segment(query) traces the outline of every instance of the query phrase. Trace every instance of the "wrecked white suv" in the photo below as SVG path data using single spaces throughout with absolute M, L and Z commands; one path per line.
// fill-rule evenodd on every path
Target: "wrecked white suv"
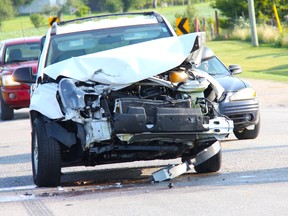
M 33 82 L 31 89 L 30 117 L 32 128 L 32 153 L 33 179 L 37 186 L 58 186 L 61 182 L 61 167 L 76 166 L 94 166 L 99 164 L 116 163 L 143 160 L 182 158 L 183 163 L 192 164 L 198 173 L 219 171 L 221 164 L 221 147 L 219 141 L 233 131 L 233 122 L 217 113 L 214 105 L 222 99 L 223 89 L 211 76 L 192 68 L 192 64 L 200 64 L 205 42 L 205 33 L 186 34 L 178 37 L 164 17 L 155 12 L 139 13 L 111 14 L 54 23 L 41 42 L 43 46 L 38 68 L 37 78 L 33 76 L 32 69 L 22 68 L 13 73 L 14 79 L 20 82 Z

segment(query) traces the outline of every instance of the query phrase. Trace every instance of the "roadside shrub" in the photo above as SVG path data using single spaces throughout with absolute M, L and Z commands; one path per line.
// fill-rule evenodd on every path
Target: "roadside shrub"
M 288 36 L 287 31 L 285 34 L 284 32 L 281 36 L 279 45 L 281 46 L 279 47 L 283 47 L 288 48 Z
M 288 38 L 287 31 L 285 28 L 282 33 L 280 33 L 277 27 L 264 24 L 258 26 L 257 29 L 258 42 L 261 44 L 265 44 L 270 45 L 277 47 L 288 47 Z M 229 33 L 226 32 L 227 37 L 224 37 L 231 40 L 233 40 L 251 41 L 251 29 L 249 28 L 235 28 Z
M 45 25 L 45 20 L 44 16 L 43 16 L 40 14 L 32 14 L 31 16 L 30 14 L 30 19 L 35 28 L 38 28 L 44 25 Z
M 178 17 L 184 17 L 188 18 L 190 26 L 190 31 L 193 32 L 195 28 L 195 20 L 197 17 L 197 11 L 193 5 L 188 5 L 183 13 L 176 13 L 175 15 L 176 19 Z
M 233 22 L 232 24 L 231 22 L 228 18 L 224 17 L 218 17 L 219 26 L 223 29 L 227 29 L 232 27 L 233 26 Z
M 259 43 L 272 44 L 277 45 L 275 44 L 279 44 L 280 40 L 280 34 L 278 28 L 271 26 L 265 25 L 261 25 L 261 26 L 257 28 L 258 38 Z
M 79 7 L 75 14 L 77 17 L 83 17 L 90 13 L 90 8 L 87 6 L 85 5 L 81 5 L 83 6 Z
M 237 40 L 241 40 L 245 41 L 248 40 L 249 36 L 250 38 L 251 31 L 250 33 L 250 28 L 235 28 L 231 33 L 229 36 L 229 39 Z

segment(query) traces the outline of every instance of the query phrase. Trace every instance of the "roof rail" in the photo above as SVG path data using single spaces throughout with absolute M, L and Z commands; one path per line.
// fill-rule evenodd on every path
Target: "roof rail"
M 156 17 L 156 18 L 159 23 L 163 23 L 164 21 L 161 15 L 158 13 L 154 11 L 148 11 L 146 12 L 135 12 L 119 13 L 115 13 L 100 15 L 86 17 L 78 18 L 70 20 L 57 22 L 54 22 L 52 25 L 50 34 L 52 35 L 56 34 L 57 25 L 58 26 L 62 26 L 66 24 L 73 23 L 80 21 L 91 20 L 100 18 L 111 17 L 123 16 L 136 15 L 151 16 L 151 15 Z
M 110 17 L 122 16 L 133 15 L 141 15 L 148 16 L 152 15 L 156 17 L 158 22 L 163 22 L 163 20 L 160 14 L 154 11 L 150 11 L 148 12 L 135 12 L 119 13 L 115 13 L 100 15 L 93 16 L 87 17 L 78 18 L 71 20 L 57 22 L 58 27 L 59 26 L 80 21 L 95 19 L 99 18 Z

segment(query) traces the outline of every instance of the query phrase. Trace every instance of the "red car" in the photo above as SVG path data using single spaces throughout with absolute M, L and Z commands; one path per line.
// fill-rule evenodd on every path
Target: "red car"
M 23 67 L 32 67 L 34 74 L 37 70 L 38 59 L 40 54 L 40 43 L 41 37 L 28 37 L 26 38 L 18 38 L 6 40 L 0 42 L 0 103 L 1 107 L 0 112 L 1 120 L 9 120 L 13 119 L 14 115 L 14 109 L 18 109 L 28 107 L 30 102 L 30 96 L 29 94 L 30 86 L 26 84 L 22 83 L 14 82 L 12 78 L 12 73 L 17 69 Z

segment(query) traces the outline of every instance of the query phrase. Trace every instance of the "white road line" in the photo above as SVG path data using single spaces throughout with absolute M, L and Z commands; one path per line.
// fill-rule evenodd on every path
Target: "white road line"
M 36 187 L 36 185 L 28 185 L 26 186 L 11 187 L 4 188 L 0 188 L 0 192 L 13 191 L 24 190 L 31 189 L 35 189 Z

